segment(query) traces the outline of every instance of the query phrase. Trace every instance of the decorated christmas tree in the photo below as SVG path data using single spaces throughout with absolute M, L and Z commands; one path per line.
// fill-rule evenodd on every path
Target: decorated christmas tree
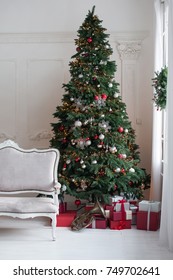
M 52 128 L 54 135 L 50 142 L 51 147 L 59 149 L 61 155 L 58 173 L 59 173 L 59 180 L 62 185 L 62 191 L 79 199 L 87 199 L 89 202 L 94 197 L 107 201 L 108 197 L 117 194 L 123 194 L 125 198 L 135 197 L 140 199 L 143 195 L 143 190 L 148 182 L 148 176 L 143 168 L 137 167 L 140 161 L 139 152 L 139 148 L 135 141 L 135 133 L 128 118 L 126 110 L 126 106 L 122 101 L 118 88 L 119 84 L 115 81 L 116 63 L 109 58 L 113 52 L 108 40 L 109 35 L 101 25 L 102 21 L 94 14 L 95 6 L 91 11 L 89 11 L 83 23 L 78 30 L 78 37 L 75 41 L 76 49 L 76 53 L 72 56 L 69 66 L 71 78 L 69 82 L 63 85 L 64 93 L 61 106 L 57 106 L 54 118 L 58 121 L 52 124 Z

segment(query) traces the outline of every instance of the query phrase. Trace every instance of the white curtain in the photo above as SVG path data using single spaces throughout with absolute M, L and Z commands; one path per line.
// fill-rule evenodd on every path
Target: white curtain
M 162 112 L 158 110 L 157 109 L 153 103 L 153 124 L 152 147 L 152 153 L 151 180 L 150 199 L 152 200 L 161 201 L 162 185 L 161 170 L 162 172 L 162 144 L 161 140 L 162 136 Z M 155 0 L 154 5 L 154 18 L 155 26 L 154 24 L 155 43 L 155 47 L 154 54 L 155 52 L 154 63 L 154 72 L 160 71 L 163 66 L 163 39 L 162 16 L 162 5 L 160 0 Z
M 167 90 L 168 92 L 167 96 L 166 117 L 166 131 L 165 140 L 164 171 L 163 184 L 162 201 L 161 221 L 160 234 L 160 240 L 161 244 L 165 245 L 170 251 L 173 251 L 173 0 L 167 0 L 168 10 L 168 86 Z

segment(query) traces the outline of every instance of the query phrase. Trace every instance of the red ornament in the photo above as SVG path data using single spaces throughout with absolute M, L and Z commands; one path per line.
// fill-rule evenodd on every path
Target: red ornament
M 63 131 L 65 129 L 64 125 L 61 125 L 59 128 L 60 131 Z
M 102 94 L 101 97 L 104 101 L 105 100 L 107 99 L 107 95 L 106 94 Z
M 81 50 L 80 46 L 79 48 L 78 46 L 76 49 L 77 52 L 80 52 Z
M 118 130 L 118 132 L 122 133 L 124 131 L 123 127 L 119 127 Z
M 97 100 L 99 99 L 99 96 L 95 95 L 97 96 L 94 96 L 94 99 Z
M 123 155 L 122 154 L 118 154 L 118 158 L 122 159 L 123 157 Z
M 96 140 L 100 137 L 97 135 L 95 135 L 94 138 Z
M 78 206 L 81 204 L 81 200 L 77 199 L 75 201 L 75 205 Z
M 88 43 L 91 43 L 93 40 L 90 36 L 87 40 Z
M 81 159 L 78 157 L 74 160 L 77 162 Z
M 125 169 L 123 167 L 121 170 L 121 173 L 125 173 Z

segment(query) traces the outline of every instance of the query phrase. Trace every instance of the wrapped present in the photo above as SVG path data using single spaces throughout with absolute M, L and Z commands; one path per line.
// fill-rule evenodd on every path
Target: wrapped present
M 72 222 L 76 217 L 77 213 L 76 211 L 67 211 L 63 213 L 61 213 L 58 215 L 57 216 L 57 221 L 56 226 L 59 227 L 70 227 Z
M 109 203 L 110 205 L 114 205 L 114 203 L 119 202 L 117 201 L 123 200 L 123 196 L 121 196 L 115 195 L 117 196 L 113 196 L 109 198 Z
M 161 211 L 161 203 L 159 201 L 155 201 L 141 200 L 143 201 L 139 202 L 139 211 L 146 211 L 157 212 Z
M 87 228 L 100 229 L 106 229 L 107 227 L 107 219 L 103 218 L 94 218 L 92 222 Z
M 119 212 L 113 211 L 112 220 L 114 221 L 118 221 L 122 220 L 122 212 Z
M 137 214 L 137 229 L 141 230 L 145 230 L 154 231 L 158 230 L 160 226 L 160 219 L 161 211 L 157 212 L 145 211 L 138 211 Z
M 113 212 L 114 210 L 114 206 L 110 205 L 105 205 L 105 213 L 108 209 L 109 212 L 107 212 L 107 216 L 108 215 L 110 216 L 108 218 L 112 219 Z
M 127 210 L 125 211 L 126 215 L 126 220 L 132 220 L 132 211 L 131 210 Z
M 131 205 L 130 203 L 130 209 L 132 212 L 132 219 L 131 223 L 132 225 L 136 225 L 137 221 L 137 216 L 138 206 L 134 205 Z
M 110 220 L 110 229 L 113 230 L 120 230 L 127 229 L 131 229 L 131 220 L 126 220 L 116 221 Z
M 85 207 L 85 211 L 89 211 L 92 210 L 95 204 L 93 203 L 88 203 L 90 204 L 86 204 Z
M 60 202 L 59 205 L 59 213 L 63 213 L 67 211 L 67 202 Z
M 125 213 L 125 215 L 123 215 L 123 212 L 119 212 L 113 211 L 112 220 L 116 221 L 121 220 L 132 220 L 132 211 L 130 210 L 126 210 Z
M 120 200 L 122 201 L 117 202 L 114 207 L 114 210 L 118 212 L 118 211 L 125 212 L 123 211 L 129 210 L 130 204 L 130 203 L 125 200 Z

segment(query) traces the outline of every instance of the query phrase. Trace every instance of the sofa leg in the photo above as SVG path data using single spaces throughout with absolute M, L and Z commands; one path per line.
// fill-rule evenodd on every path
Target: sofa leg
M 52 236 L 54 242 L 56 239 L 56 215 L 55 215 L 53 216 L 52 217 Z

